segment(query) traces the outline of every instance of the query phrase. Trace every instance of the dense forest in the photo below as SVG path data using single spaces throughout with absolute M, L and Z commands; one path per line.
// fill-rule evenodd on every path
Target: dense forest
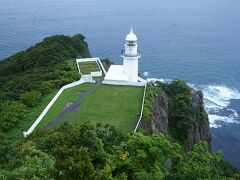
M 74 59 L 78 57 L 90 57 L 88 47 L 82 35 L 78 34 L 71 37 L 62 35 L 54 36 L 46 38 L 41 42 L 30 48 L 22 52 L 16 54 L 0 62 L 0 179 L 235 179 L 240 178 L 239 172 L 221 159 L 221 153 L 210 154 L 207 142 L 201 141 L 197 142 L 191 151 L 185 150 L 183 141 L 186 137 L 185 131 L 188 129 L 192 122 L 191 113 L 185 104 L 189 103 L 189 89 L 185 82 L 179 81 L 174 81 L 171 85 L 166 85 L 159 83 L 158 86 L 150 85 L 147 92 L 146 102 L 150 102 L 145 107 L 144 115 L 147 120 L 151 115 L 151 104 L 152 100 L 155 96 L 154 89 L 160 87 L 166 91 L 176 103 L 175 110 L 171 118 L 176 122 L 170 134 L 152 134 L 146 131 L 142 131 L 132 134 L 126 134 L 109 125 L 98 124 L 94 125 L 89 124 L 75 125 L 65 123 L 58 127 L 47 131 L 43 130 L 37 130 L 31 136 L 26 139 L 8 136 L 10 131 L 18 128 L 19 124 L 25 123 L 26 118 L 43 99 L 55 90 L 66 84 L 79 79 Z M 206 114 L 199 114 L 199 116 L 206 116 Z
M 98 124 L 95 126 L 88 124 L 78 125 L 64 124 L 56 129 L 45 132 L 36 132 L 32 137 L 25 141 L 12 143 L 1 148 L 1 154 L 0 158 L 2 171 L 0 173 L 4 177 L 8 179 L 52 179 L 128 179 L 207 179 L 225 179 L 225 175 L 234 177 L 234 172 L 231 171 L 226 173 L 220 157 L 221 153 L 209 154 L 206 142 L 200 142 L 196 144 L 192 151 L 187 152 L 182 150 L 181 146 L 168 136 L 162 134 L 150 136 L 138 133 L 127 135 L 120 132 L 111 126 Z

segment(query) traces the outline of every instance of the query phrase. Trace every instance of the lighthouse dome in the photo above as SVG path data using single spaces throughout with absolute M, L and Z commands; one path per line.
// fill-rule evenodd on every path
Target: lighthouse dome
M 126 37 L 126 41 L 137 41 L 137 37 L 135 33 L 134 34 L 132 27 L 130 31 L 130 32 Z

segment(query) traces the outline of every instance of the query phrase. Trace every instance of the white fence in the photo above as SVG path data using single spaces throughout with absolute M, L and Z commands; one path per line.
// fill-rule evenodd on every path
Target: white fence
M 95 72 L 91 72 L 91 76 L 94 77 L 101 77 L 102 75 L 102 71 L 97 71 Z
M 36 127 L 41 121 L 46 114 L 55 102 L 65 89 L 67 89 L 81 84 L 85 83 L 85 80 L 84 79 L 80 79 L 80 80 L 64 86 L 60 89 L 50 102 L 43 111 L 40 115 L 32 125 L 27 131 L 28 132 L 23 132 L 24 137 L 26 137 L 31 134 Z
M 100 65 L 102 70 L 103 70 L 104 74 L 105 75 L 106 75 L 106 71 L 103 65 L 102 64 L 101 60 L 98 58 L 97 60 L 99 64 Z
M 76 61 L 79 73 L 80 74 L 82 75 L 80 66 L 79 65 L 80 62 L 96 62 L 97 65 L 99 69 L 99 71 L 92 72 L 89 74 L 93 77 L 98 77 L 102 76 L 102 71 L 103 69 L 105 75 L 106 73 L 106 72 L 99 58 L 97 57 L 95 58 L 88 58 L 76 59 Z
M 142 102 L 141 111 L 139 119 L 136 126 L 134 130 L 134 134 L 137 130 L 139 125 L 142 118 L 144 106 L 145 98 L 147 84 L 145 84 L 143 97 Z

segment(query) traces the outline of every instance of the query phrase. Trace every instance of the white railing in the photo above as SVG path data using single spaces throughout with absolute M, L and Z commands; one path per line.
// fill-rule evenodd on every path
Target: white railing
M 144 106 L 145 98 L 147 84 L 145 84 L 143 97 L 142 102 L 141 111 L 139 119 L 136 126 L 134 130 L 134 134 L 137 130 L 139 125 L 142 118 Z
M 102 75 L 102 71 L 95 71 L 97 72 L 92 72 L 90 73 L 92 77 L 101 77 Z
M 101 65 L 101 68 L 106 76 L 106 71 L 103 65 L 102 64 L 100 59 L 98 57 L 98 59 L 97 62 L 98 60 L 100 67 Z
M 65 89 L 67 89 L 81 84 L 85 83 L 85 80 L 84 79 L 80 79 L 80 80 L 69 84 L 62 87 L 53 98 L 43 111 L 35 121 L 29 129 L 25 132 L 23 132 L 23 136 L 25 137 L 29 136 L 41 121 L 52 106 L 55 102 Z
M 97 57 L 93 58 L 86 58 L 76 59 L 76 61 L 79 73 L 80 74 L 82 75 L 81 70 L 80 66 L 79 68 L 79 63 L 82 62 L 96 62 L 97 65 L 99 69 L 99 71 L 89 73 L 92 74 L 90 75 L 97 77 L 102 76 L 102 71 L 103 71 L 105 75 L 106 73 L 106 71 L 102 64 L 100 59 Z

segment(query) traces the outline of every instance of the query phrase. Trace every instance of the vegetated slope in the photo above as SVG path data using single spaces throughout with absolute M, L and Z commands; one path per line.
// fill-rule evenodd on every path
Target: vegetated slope
M 220 153 L 210 154 L 206 142 L 200 142 L 196 144 L 192 150 L 188 152 L 183 150 L 180 145 L 170 137 L 162 134 L 152 136 L 139 133 L 128 135 L 116 130 L 113 126 L 97 124 L 95 126 L 88 124 L 63 124 L 59 127 L 48 131 L 36 132 L 27 140 L 17 144 L 5 142 L 4 147 L 2 141 L 0 148 L 0 177 L 4 179 L 100 179 L 140 179 L 138 180 L 159 179 L 193 180 L 198 179 L 226 179 L 226 177 L 233 177 L 237 178 L 236 170 L 228 168 L 221 162 Z
M 88 47 L 82 35 L 79 34 L 72 37 L 62 35 L 58 35 L 46 38 L 41 42 L 37 44 L 22 52 L 16 54 L 0 62 L 0 90 L 1 88 L 0 100 L 10 99 L 18 99 L 21 94 L 26 91 L 37 89 L 46 88 L 41 86 L 43 82 L 51 82 L 55 87 L 59 87 L 65 84 L 74 79 L 77 79 L 76 75 L 77 75 L 76 71 L 71 71 L 71 67 L 69 64 L 68 60 L 72 60 L 78 57 L 89 57 Z
M 80 33 L 71 37 L 70 36 L 58 35 L 46 38 L 41 42 L 0 62 L 0 132 L 6 132 L 15 127 L 19 122 L 24 120 L 28 114 L 27 113 L 40 103 L 42 98 L 46 96 L 54 90 L 59 88 L 64 85 L 79 79 L 79 75 L 76 67 L 75 58 L 80 57 L 89 57 L 88 45 L 84 40 L 84 38 Z
M 140 124 L 138 131 L 142 131 L 148 134 L 157 134 L 162 133 L 166 135 L 169 135 L 178 142 L 185 151 L 189 151 L 193 149 L 196 144 L 202 141 L 206 141 L 208 146 L 208 150 L 211 154 L 211 134 L 210 130 L 208 117 L 204 107 L 203 99 L 203 95 L 201 91 L 193 89 L 187 85 L 184 81 L 179 80 L 175 80 L 170 83 L 157 82 L 153 84 L 149 83 L 147 87 L 144 108 L 143 118 Z M 221 170 L 222 174 L 229 175 L 233 172 L 237 172 L 235 168 L 226 161 L 219 159 L 219 163 L 215 164 L 217 169 Z
M 157 133 L 161 132 L 164 133 L 169 134 L 184 145 L 187 149 L 191 150 L 196 142 L 202 140 L 207 141 L 210 149 L 211 149 L 211 136 L 208 118 L 207 114 L 205 111 L 203 101 L 203 96 L 201 91 L 197 91 L 190 87 L 184 82 L 179 80 L 175 80 L 169 84 L 165 83 L 157 82 L 153 85 L 154 84 L 149 84 L 147 88 L 145 105 L 144 108 L 143 120 L 140 127 L 144 128 L 151 133 Z

